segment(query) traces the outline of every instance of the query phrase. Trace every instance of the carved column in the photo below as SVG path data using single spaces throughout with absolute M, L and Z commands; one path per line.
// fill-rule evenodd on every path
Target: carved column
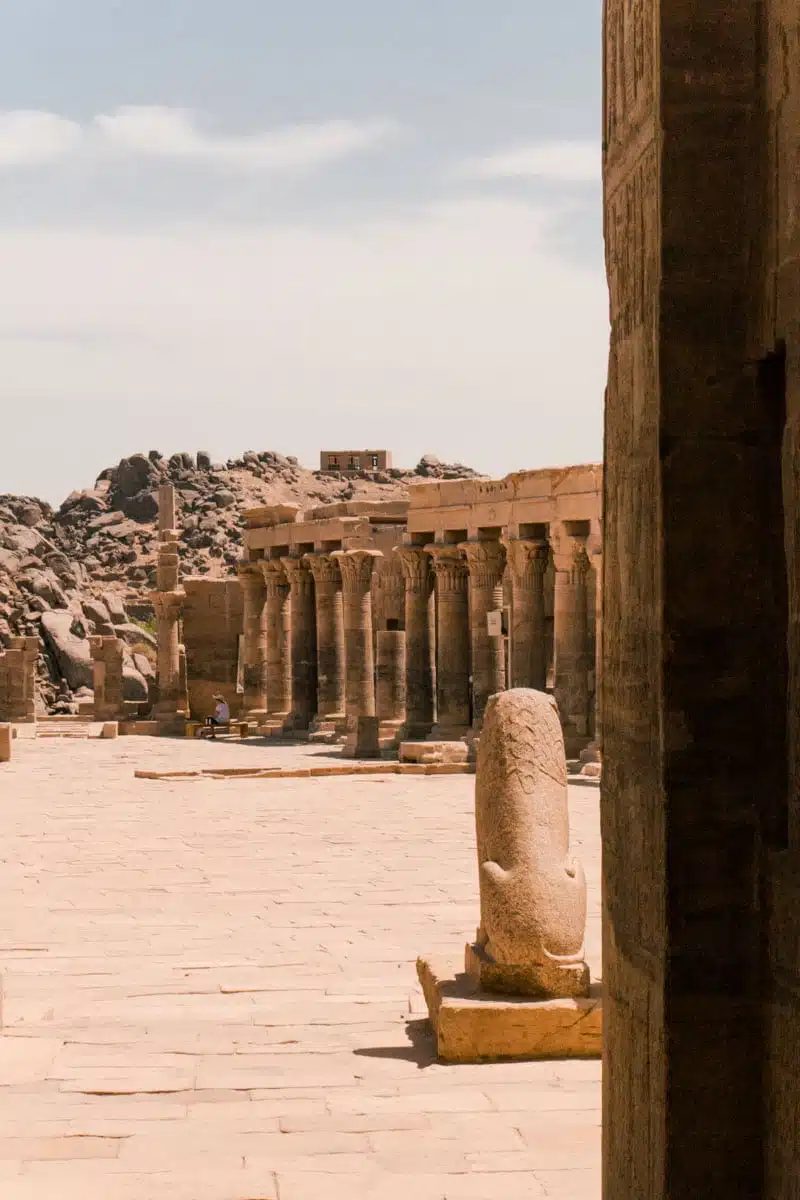
M 542 539 L 510 538 L 505 541 L 512 583 L 511 648 L 511 674 L 512 686 L 545 691 L 547 675 L 547 657 L 545 643 L 545 608 L 544 583 L 549 551 L 548 543 Z
M 342 723 L 345 715 L 345 641 L 341 571 L 338 563 L 330 553 L 308 554 L 304 560 L 313 574 L 316 598 L 316 624 L 318 693 L 317 724 L 324 722 Z
M 376 717 L 371 587 L 375 561 L 383 556 L 379 550 L 359 550 L 335 551 L 332 556 L 339 564 L 342 576 L 346 667 L 346 710 L 349 744 L 360 717 Z
M 291 711 L 292 683 L 291 642 L 291 612 L 290 589 L 285 570 L 280 560 L 263 560 L 259 564 L 266 585 L 267 661 L 267 723 L 280 728 Z
M 488 628 L 488 613 L 495 609 L 497 601 L 496 592 L 500 588 L 500 606 L 502 610 L 502 584 L 506 554 L 501 542 L 488 540 L 462 543 L 459 547 L 465 558 L 469 575 L 469 608 L 472 674 L 472 729 L 480 729 L 489 696 L 505 689 L 505 666 L 503 633 L 490 635 Z
M 434 722 L 435 674 L 435 611 L 433 589 L 434 578 L 431 568 L 431 559 L 428 550 L 421 547 L 402 546 L 395 548 L 403 569 L 405 581 L 406 683 L 406 720 L 405 737 L 409 740 L 423 740 L 429 735 Z
M 457 545 L 432 544 L 426 548 L 431 555 L 436 589 L 436 620 L 437 722 L 430 736 L 434 740 L 461 740 L 466 734 L 470 725 L 470 635 L 468 609 L 468 574 L 465 562 Z
M 398 727 L 402 725 L 406 716 L 406 635 L 404 631 L 396 630 L 382 630 L 377 633 L 376 685 L 376 711 L 380 722 Z
M 554 527 L 552 538 L 556 574 L 554 604 L 554 695 L 559 708 L 568 758 L 576 757 L 589 741 L 589 672 L 592 665 L 589 658 L 587 607 L 587 578 L 590 566 L 586 548 L 587 535 L 573 535 L 563 525 Z
M 166 719 L 176 716 L 179 710 L 180 689 L 179 638 L 179 625 L 185 594 L 181 591 L 154 593 L 151 598 L 156 612 L 157 636 L 157 669 L 158 701 L 155 708 L 156 717 Z
M 93 666 L 94 715 L 95 721 L 107 721 L 119 719 L 123 712 L 123 657 L 124 643 L 115 637 L 95 635 L 89 638 Z
M 291 713 L 287 725 L 290 730 L 307 731 L 316 712 L 317 698 L 317 657 L 315 597 L 313 576 L 302 558 L 283 557 L 281 561 L 285 569 L 290 588 L 291 620 L 291 645 L 292 697 Z
M 243 630 L 244 692 L 242 706 L 242 718 L 262 723 L 266 716 L 267 658 L 267 589 L 263 573 L 258 562 L 241 562 L 238 566 L 238 574 L 243 596 Z

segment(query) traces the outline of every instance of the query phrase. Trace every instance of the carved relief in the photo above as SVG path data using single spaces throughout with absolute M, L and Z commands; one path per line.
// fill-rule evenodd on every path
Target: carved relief
M 607 146 L 627 141 L 631 133 L 648 115 L 654 99 L 655 60 L 653 8 L 650 0 L 606 0 L 605 33 L 605 141 Z
M 657 238 L 657 165 L 655 146 L 650 144 L 627 176 L 606 200 L 606 254 L 611 310 L 612 340 L 616 342 L 628 338 L 645 323 L 645 314 L 654 297 Z

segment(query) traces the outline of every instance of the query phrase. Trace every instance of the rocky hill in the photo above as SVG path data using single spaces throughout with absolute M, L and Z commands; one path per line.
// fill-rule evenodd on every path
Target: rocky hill
M 290 502 L 306 507 L 352 499 L 404 499 L 409 484 L 439 478 L 477 477 L 478 473 L 460 464 L 444 464 L 426 455 L 412 471 L 361 472 L 357 477 L 307 470 L 294 458 L 270 451 L 248 451 L 240 458 L 217 464 L 203 451 L 165 456 L 152 451 L 134 454 L 101 472 L 92 488 L 71 493 L 58 510 L 36 498 L 0 495 L 0 646 L 7 646 L 13 635 L 26 634 L 40 637 L 39 682 L 41 706 L 50 711 L 74 711 L 92 683 L 87 634 L 116 633 L 128 646 L 125 668 L 127 698 L 145 700 L 153 670 L 155 644 L 146 594 L 155 586 L 157 491 L 159 483 L 172 482 L 176 487 L 182 532 L 180 547 L 183 574 L 227 575 L 241 556 L 243 510 L 261 505 Z

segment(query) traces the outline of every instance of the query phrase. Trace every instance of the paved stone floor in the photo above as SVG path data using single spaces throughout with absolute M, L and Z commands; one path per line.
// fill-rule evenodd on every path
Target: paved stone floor
M 471 777 L 155 782 L 133 779 L 134 768 L 297 763 L 325 750 L 127 738 L 116 741 L 15 741 L 15 761 L 0 769 L 0 962 L 5 990 L 4 1033 L 0 1040 L 0 1194 L 7 1200 L 507 1200 L 538 1197 L 585 1200 L 599 1198 L 600 1065 L 594 1062 L 500 1064 L 446 1067 L 433 1061 L 413 964 L 418 953 L 447 952 L 457 961 L 478 920 Z M 595 972 L 599 966 L 599 842 L 597 789 L 571 788 L 574 846 L 586 865 L 590 891 L 589 954 Z

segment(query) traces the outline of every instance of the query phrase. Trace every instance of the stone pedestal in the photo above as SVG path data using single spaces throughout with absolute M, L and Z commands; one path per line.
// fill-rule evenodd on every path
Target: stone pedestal
M 316 713 L 317 703 L 317 658 L 315 597 L 313 575 L 302 558 L 285 557 L 281 559 L 290 586 L 291 624 L 291 711 L 286 724 L 287 732 L 307 733 Z
M 405 736 L 410 740 L 426 739 L 432 729 L 435 712 L 435 612 L 433 588 L 434 582 L 429 552 L 421 547 L 401 546 L 395 551 L 401 561 L 405 582 L 406 686 L 406 717 Z
M 284 567 L 280 560 L 264 560 L 259 564 L 266 584 L 267 660 L 267 715 L 264 723 L 265 729 L 274 731 L 282 729 L 291 712 L 292 680 L 291 647 L 291 609 L 290 588 Z
M 180 712 L 180 682 L 179 625 L 184 597 L 183 591 L 157 592 L 151 596 L 156 615 L 157 635 L 157 673 L 158 701 L 154 710 L 155 717 L 160 720 L 173 720 Z
M 543 539 L 510 538 L 505 541 L 512 584 L 511 642 L 511 686 L 545 690 L 547 679 L 547 658 L 545 642 L 545 603 L 544 582 L 549 553 L 548 542 Z
M 426 547 L 431 556 L 436 588 L 436 640 L 437 722 L 429 737 L 435 741 L 463 739 L 469 730 L 471 721 L 470 688 L 470 634 L 468 612 L 468 574 L 466 564 L 457 546 L 436 543 Z
M 465 558 L 469 575 L 469 607 L 472 675 L 472 732 L 479 732 L 489 696 L 506 689 L 504 640 L 502 634 L 491 634 L 488 627 L 488 613 L 496 609 L 498 601 L 502 610 L 502 584 L 506 558 L 505 549 L 500 541 L 463 542 L 460 547 Z
M 404 631 L 382 631 L 377 632 L 376 689 L 376 710 L 380 725 L 380 737 L 382 746 L 396 743 L 399 732 L 404 726 L 406 711 L 406 636 Z
M 11 725 L 3 722 L 0 726 L 0 763 L 11 761 L 12 755 L 13 730 Z
M 244 692 L 242 704 L 242 718 L 253 722 L 262 723 L 267 717 L 267 588 L 263 573 L 258 562 L 241 562 L 238 567 L 238 575 L 243 597 L 243 632 Z
M 305 559 L 314 579 L 316 604 L 317 679 L 318 685 L 317 715 L 312 724 L 313 734 L 333 737 L 344 728 L 345 716 L 345 639 L 341 571 L 338 563 L 330 553 L 308 554 Z
M 587 534 L 572 534 L 568 526 L 555 526 L 551 532 L 556 573 L 554 603 L 554 692 L 563 728 L 567 757 L 576 758 L 590 741 L 589 716 L 589 674 L 594 665 L 589 657 L 587 580 L 589 564 L 586 548 Z
M 102 722 L 113 721 L 124 716 L 123 674 L 123 657 L 124 643 L 118 638 L 95 635 L 89 639 L 93 665 L 93 685 L 94 697 L 93 710 L 94 720 Z
M 359 717 L 376 717 L 372 616 L 371 583 L 375 562 L 382 556 L 380 551 L 355 549 L 335 552 L 332 556 L 339 564 L 342 577 L 345 641 L 346 675 L 346 711 L 347 735 L 344 750 L 345 756 L 354 756 L 357 746 Z

